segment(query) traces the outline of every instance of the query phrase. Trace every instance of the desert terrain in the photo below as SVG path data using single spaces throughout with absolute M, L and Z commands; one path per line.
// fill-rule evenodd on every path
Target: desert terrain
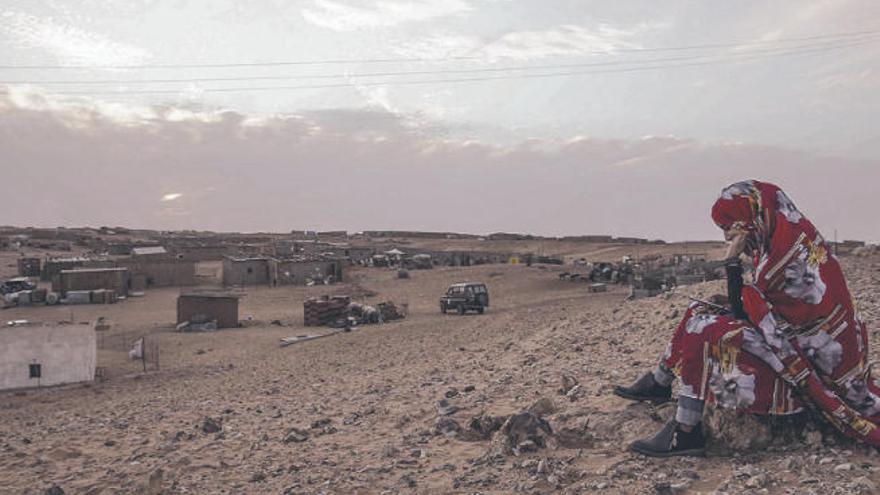
M 691 296 L 704 297 L 724 291 L 723 281 L 695 284 L 654 298 L 627 300 L 628 288 L 610 285 L 607 293 L 589 293 L 589 284 L 560 281 L 557 275 L 571 266 L 500 264 L 410 271 L 410 279 L 398 279 L 396 270 L 352 267 L 344 284 L 307 287 L 250 287 L 241 291 L 242 328 L 200 333 L 174 331 L 176 288 L 148 290 L 145 296 L 110 305 L 21 307 L 0 312 L 2 320 L 93 322 L 101 316 L 111 325 L 106 334 L 127 337 L 146 335 L 160 344 L 159 370 L 144 373 L 120 351 L 100 350 L 98 365 L 106 369 L 105 378 L 92 383 L 0 393 L 0 494 L 227 493 L 498 493 L 875 493 L 880 479 L 880 455 L 820 428 L 799 440 L 736 451 L 719 445 L 708 458 L 650 459 L 626 452 L 626 443 L 658 430 L 675 407 L 631 403 L 611 395 L 612 385 L 627 383 L 654 365 Z M 280 348 L 280 338 L 330 330 L 303 327 L 303 299 L 319 294 L 346 294 L 368 302 L 392 301 L 408 306 L 408 318 Z M 505 417 L 531 408 L 538 410 L 559 438 L 532 452 L 506 453 L 490 436 L 475 435 L 472 419 Z M 880 254 L 842 258 L 852 292 L 875 340 L 880 309 Z M 669 246 L 603 246 L 548 244 L 543 252 L 571 259 L 618 259 L 624 255 L 671 254 L 691 249 L 718 256 L 723 245 Z M 437 300 L 448 284 L 462 281 L 484 281 L 490 290 L 491 306 L 484 315 L 440 315 Z M 0 252 L 3 275 L 12 275 L 16 252 Z M 198 266 L 205 283 L 216 280 L 219 263 Z

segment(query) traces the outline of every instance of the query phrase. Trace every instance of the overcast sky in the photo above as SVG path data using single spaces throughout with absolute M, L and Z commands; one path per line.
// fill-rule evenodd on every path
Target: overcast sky
M 0 191 L 5 199 L 0 225 L 123 225 L 146 228 L 235 230 L 346 229 L 406 229 L 553 234 L 612 233 L 678 240 L 718 238 L 707 211 L 723 185 L 743 178 L 777 181 L 827 236 L 880 240 L 874 191 L 880 182 L 880 3 L 872 1 L 697 2 L 525 0 L 81 1 L 0 0 Z

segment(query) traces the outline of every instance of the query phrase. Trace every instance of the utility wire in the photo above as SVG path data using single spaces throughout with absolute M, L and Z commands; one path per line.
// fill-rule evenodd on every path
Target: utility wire
M 0 81 L 0 84 L 66 85 L 142 84 L 157 83 L 155 84 L 248 81 L 335 79 L 361 77 L 384 77 L 449 74 L 494 73 L 500 73 L 512 71 L 522 71 L 572 69 L 595 67 L 689 61 L 722 56 L 726 54 L 698 54 L 682 56 L 636 60 L 624 60 L 571 64 L 538 65 L 503 67 L 406 71 L 330 74 L 282 75 L 223 77 L 209 77 L 142 79 L 69 80 L 10 80 Z M 771 54 L 815 47 L 829 47 L 841 44 L 842 40 L 832 42 L 826 41 L 779 48 L 749 50 L 746 55 L 767 53 Z M 880 41 L 880 37 L 863 38 L 859 41 L 871 42 Z
M 139 69 L 212 68 L 222 68 L 272 66 L 291 66 L 390 63 L 459 61 L 464 60 L 483 60 L 485 57 L 473 56 L 453 56 L 433 59 L 417 58 L 332 59 L 320 60 L 225 63 L 156 64 L 118 65 L 4 65 L 0 66 L 0 70 L 74 70 L 97 69 Z M 772 40 L 760 40 L 731 43 L 717 43 L 682 46 L 643 48 L 617 48 L 611 51 L 592 51 L 583 53 L 588 54 L 633 53 L 694 50 L 712 48 L 733 48 L 747 46 L 846 38 L 877 34 L 880 30 L 863 30 L 805 37 L 787 38 Z
M 832 51 L 871 43 L 870 40 L 852 43 L 779 53 L 758 55 L 744 54 L 733 55 L 722 59 L 649 66 L 561 72 L 515 74 L 509 75 L 460 78 L 432 79 L 408 81 L 390 81 L 380 82 L 372 81 L 314 85 L 280 86 L 260 86 L 221 88 L 194 88 L 191 92 L 222 93 L 257 91 L 299 90 L 325 89 L 364 86 L 401 86 L 448 83 L 459 83 L 517 79 L 545 78 L 618 73 L 629 73 L 690 67 L 757 61 L 767 59 Z M 159 89 L 155 90 L 124 90 L 116 94 L 175 94 L 180 95 L 188 90 L 172 89 Z M 74 95 L 113 95 L 110 91 L 59 91 L 63 94 Z

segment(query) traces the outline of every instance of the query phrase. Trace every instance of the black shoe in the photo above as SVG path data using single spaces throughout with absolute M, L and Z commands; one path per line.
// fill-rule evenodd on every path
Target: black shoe
M 651 457 L 696 456 L 701 457 L 705 456 L 705 438 L 702 432 L 701 424 L 697 424 L 690 432 L 683 431 L 674 419 L 668 422 L 660 431 L 651 438 L 638 440 L 629 445 L 629 450 Z
M 649 372 L 641 377 L 632 385 L 628 387 L 616 386 L 613 391 L 615 395 L 631 400 L 642 401 L 650 401 L 656 405 L 671 401 L 672 399 L 672 390 L 671 386 L 663 386 L 659 384 L 654 380 L 653 373 Z

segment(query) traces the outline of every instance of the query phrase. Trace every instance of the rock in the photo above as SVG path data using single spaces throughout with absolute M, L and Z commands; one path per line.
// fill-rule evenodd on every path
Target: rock
M 458 438 L 465 441 L 476 441 L 489 440 L 494 432 L 500 429 L 508 417 L 496 417 L 484 414 L 482 415 L 473 417 L 469 422 L 466 429 L 460 431 Z
M 469 385 L 465 387 L 464 386 L 463 392 L 468 393 L 475 391 L 476 387 L 473 385 Z
M 540 460 L 537 465 L 536 472 L 539 474 L 547 474 L 549 470 L 547 466 L 547 464 L 546 460 Z
M 766 476 L 762 475 L 755 475 L 748 478 L 744 484 L 748 488 L 753 489 L 762 488 L 767 484 L 767 480 Z
M 566 395 L 566 396 L 570 401 L 575 402 L 583 395 L 581 385 L 576 385 L 570 389 Z
M 678 495 L 687 493 L 690 486 L 692 482 L 690 480 L 686 480 L 681 482 L 672 484 L 670 486 L 671 493 Z
M 585 423 L 580 427 L 574 428 L 568 427 L 564 427 L 558 430 L 554 436 L 559 446 L 565 448 L 579 449 L 592 447 L 593 443 L 593 437 L 587 430 L 587 424 Z
M 65 495 L 65 493 L 61 487 L 56 484 L 54 484 L 44 492 L 44 495 Z
M 437 413 L 442 416 L 447 416 L 455 413 L 460 409 L 456 406 L 451 404 L 445 399 L 441 399 L 435 406 Z
M 201 431 L 207 434 L 214 433 L 218 432 L 222 430 L 222 426 L 221 422 L 214 419 L 210 417 L 204 417 L 201 422 L 200 427 Z
M 435 422 L 433 429 L 435 435 L 453 436 L 459 433 L 462 429 L 458 422 L 448 417 L 439 417 Z
M 391 458 L 397 456 L 399 453 L 399 449 L 390 444 L 383 447 L 381 452 L 381 456 L 385 458 Z
M 459 391 L 455 388 L 451 388 L 444 393 L 445 397 L 450 399 L 455 397 L 459 395 Z
M 291 443 L 299 443 L 307 441 L 309 437 L 308 432 L 301 430 L 297 428 L 291 428 L 287 433 L 282 442 L 286 444 Z
M 164 492 L 163 483 L 163 471 L 160 467 L 151 473 L 148 479 L 147 486 L 145 491 L 145 495 L 160 495 Z
M 780 470 L 785 471 L 792 471 L 798 469 L 802 466 L 802 462 L 800 458 L 796 457 L 788 457 L 779 462 L 779 466 Z
M 524 452 L 531 452 L 545 447 L 553 432 L 548 422 L 531 412 L 523 412 L 510 417 L 493 437 L 490 453 L 505 455 L 513 454 L 518 455 Z
M 265 474 L 261 472 L 256 472 L 258 473 L 254 473 L 249 479 L 249 482 L 253 483 L 257 482 L 261 482 L 266 480 L 266 476 Z
M 833 470 L 835 472 L 842 472 L 849 471 L 853 469 L 853 465 L 850 463 L 843 463 L 834 467 Z
M 540 417 L 550 415 L 556 412 L 557 408 L 551 398 L 543 397 L 538 400 L 527 409 L 527 412 Z
M 806 417 L 802 415 L 789 416 L 773 418 L 740 413 L 734 410 L 722 408 L 710 404 L 706 408 L 703 421 L 709 442 L 710 451 L 722 451 L 751 452 L 763 450 L 775 443 L 787 445 L 798 441 L 803 438 L 806 425 Z
M 865 476 L 854 479 L 849 485 L 850 490 L 851 489 L 853 493 L 864 494 L 873 494 L 877 493 L 878 489 L 877 484 Z
M 399 483 L 403 486 L 409 488 L 414 488 L 418 485 L 416 481 L 410 474 L 405 474 L 399 479 Z
M 328 418 L 324 418 L 312 422 L 310 426 L 311 430 L 317 430 L 316 435 L 332 434 L 337 432 L 336 428 L 332 426 L 332 420 Z
M 809 446 L 817 446 L 822 444 L 822 440 L 823 438 L 821 432 L 814 430 L 808 430 L 804 435 L 804 443 Z
M 655 482 L 653 486 L 654 493 L 658 495 L 672 495 L 673 493 L 670 482 Z
M 575 377 L 565 374 L 563 374 L 560 379 L 561 385 L 558 391 L 559 395 L 568 395 L 571 390 L 579 385 L 578 381 Z

